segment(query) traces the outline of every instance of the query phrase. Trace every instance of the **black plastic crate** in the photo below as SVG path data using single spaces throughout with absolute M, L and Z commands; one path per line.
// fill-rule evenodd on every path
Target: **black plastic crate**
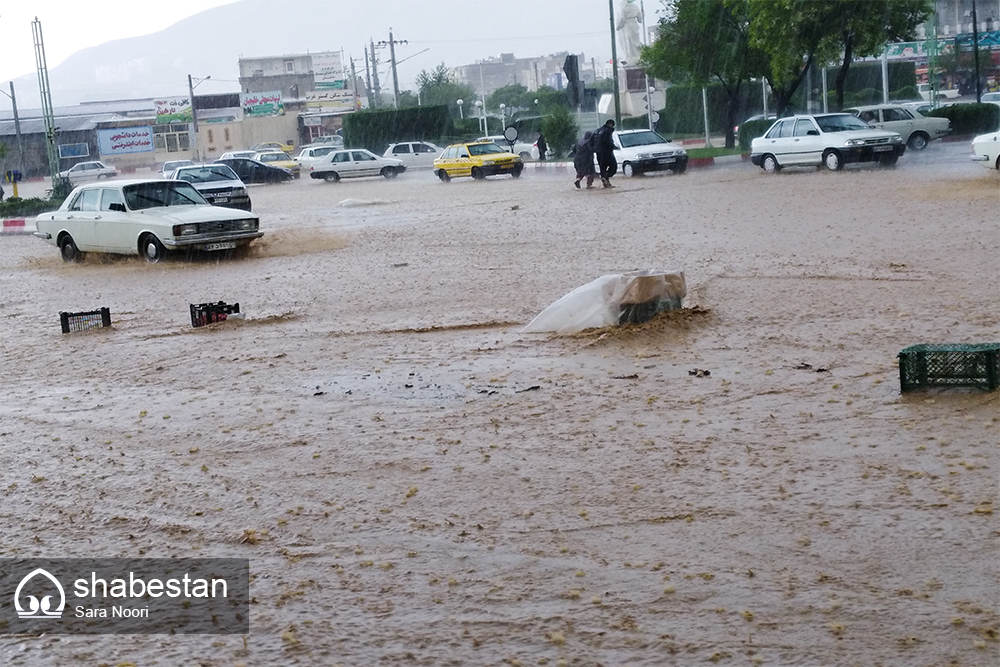
M 190 309 L 191 323 L 192 327 L 199 327 L 213 323 L 227 320 L 230 315 L 240 313 L 240 307 L 239 303 L 229 304 L 221 301 L 216 303 L 190 304 Z
M 960 386 L 969 386 L 991 391 L 1000 386 L 1000 343 L 979 344 L 919 344 L 904 349 L 898 354 L 901 391 L 906 392 L 922 387 L 939 386 L 951 387 Z
M 71 313 L 69 312 L 59 312 L 62 333 L 79 332 L 97 328 L 107 327 L 111 327 L 111 320 L 109 308 L 104 307 L 93 311 Z

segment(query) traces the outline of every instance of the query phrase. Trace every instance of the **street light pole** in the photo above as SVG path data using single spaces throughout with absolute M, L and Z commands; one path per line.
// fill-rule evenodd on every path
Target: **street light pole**
M 456 102 L 459 107 L 460 111 L 460 117 L 463 121 L 464 119 L 464 100 L 460 99 L 456 101 Z
M 192 142 L 192 151 L 196 162 L 200 162 L 198 147 L 198 126 L 196 108 L 194 96 L 194 88 L 202 82 L 211 78 L 211 75 L 199 80 L 198 84 L 192 86 L 192 77 L 189 73 L 188 77 L 189 91 L 192 114 L 192 127 L 193 131 Z
M 618 62 L 615 29 L 615 22 L 613 0 L 609 0 L 609 13 L 611 37 L 613 75 L 613 87 L 615 111 L 615 125 L 621 127 L 621 115 L 620 92 L 618 69 Z
M 11 100 L 16 135 L 18 147 L 18 170 L 23 178 L 24 170 L 24 151 L 17 107 L 15 91 L 12 80 L 9 85 L 10 89 L 10 93 L 8 96 Z M 12 182 L 13 192 L 13 197 L 18 198 L 18 186 L 16 181 Z

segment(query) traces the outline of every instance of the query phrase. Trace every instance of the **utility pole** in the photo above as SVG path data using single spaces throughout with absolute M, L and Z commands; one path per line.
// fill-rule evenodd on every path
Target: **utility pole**
M 16 137 L 18 146 L 18 170 L 24 177 L 24 151 L 18 113 L 14 85 L 12 80 L 9 85 L 10 89 L 10 97 L 12 102 L 13 116 L 14 120 Z M 17 184 L 13 183 L 13 191 L 14 197 L 18 197 Z
M 59 158 L 56 140 L 56 129 L 55 123 L 42 33 L 41 23 L 36 16 L 32 24 L 36 62 L 43 115 L 46 128 L 46 136 L 48 164 L 53 191 L 59 191 Z
M 369 55 L 368 48 L 366 45 L 365 50 L 366 82 L 366 88 L 369 107 L 373 109 L 372 85 L 371 72 L 369 62 Z
M 396 44 L 407 44 L 407 40 L 394 40 L 392 30 L 390 27 L 389 34 L 389 38 L 388 42 L 382 40 L 378 45 L 383 46 L 388 45 L 390 49 L 391 68 L 393 77 L 394 101 L 394 105 L 398 110 L 399 102 L 399 90 L 396 63 L 397 65 L 394 48 Z
M 613 0 L 609 0 L 609 11 L 611 38 L 613 77 L 613 88 L 615 111 L 615 124 L 620 130 L 621 122 L 620 92 L 618 70 L 618 64 L 615 29 L 616 31 L 615 22 Z
M 981 104 L 982 90 L 980 71 L 979 38 L 977 20 L 976 2 L 973 0 L 972 5 L 971 15 L 973 26 L 973 45 L 975 64 L 976 88 L 976 102 Z
M 354 101 L 353 106 L 355 111 L 358 109 L 360 100 L 357 88 L 357 76 L 355 64 L 353 56 L 350 60 L 351 65 L 352 81 L 352 87 L 354 94 Z
M 188 77 L 189 91 L 192 115 L 192 126 L 193 130 L 192 141 L 192 146 L 195 162 L 199 162 L 198 153 L 198 127 L 194 96 L 192 80 L 192 77 L 189 73 Z
M 373 108 L 379 108 L 381 101 L 381 92 L 378 74 L 378 61 L 376 53 L 376 47 L 374 41 L 370 39 L 370 43 L 372 62 L 372 75 L 375 94 Z

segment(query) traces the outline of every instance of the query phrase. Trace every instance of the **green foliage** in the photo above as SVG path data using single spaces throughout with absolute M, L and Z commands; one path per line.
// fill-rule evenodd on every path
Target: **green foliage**
M 387 145 L 398 141 L 419 140 L 434 140 L 446 135 L 452 125 L 447 106 L 424 106 L 393 110 L 364 110 L 344 116 L 343 132 L 346 145 L 366 148 L 380 155 Z
M 951 121 L 952 129 L 951 135 L 976 135 L 1000 130 L 1000 105 L 989 103 L 969 103 L 967 104 L 953 104 L 930 111 L 927 115 L 947 118 Z
M 17 218 L 35 216 L 39 214 L 56 210 L 62 203 L 65 197 L 54 197 L 50 199 L 31 198 L 27 199 L 10 197 L 0 202 L 0 218 Z
M 556 157 L 566 154 L 574 144 L 578 136 L 578 129 L 574 117 L 566 107 L 555 106 L 542 123 L 542 130 L 550 149 Z
M 506 105 L 506 113 L 510 115 L 519 110 L 527 110 L 533 107 L 534 94 L 527 90 L 525 86 L 518 84 L 512 84 L 497 89 L 486 99 L 487 109 L 499 109 L 501 103 Z
M 442 62 L 431 72 L 423 70 L 417 75 L 416 82 L 419 91 L 420 103 L 424 106 L 445 106 L 455 115 L 459 115 L 456 103 L 459 98 L 468 104 L 476 99 L 476 94 L 470 86 L 456 83 L 447 67 Z
M 761 119 L 742 123 L 739 128 L 739 147 L 745 151 L 749 151 L 752 140 L 763 135 L 771 126 L 776 121 L 772 120 Z

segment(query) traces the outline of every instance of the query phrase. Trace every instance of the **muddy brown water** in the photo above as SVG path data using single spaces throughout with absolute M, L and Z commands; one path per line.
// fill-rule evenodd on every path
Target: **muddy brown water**
M 247 637 L 0 636 L 0 665 L 988 665 L 998 657 L 998 392 L 958 389 L 900 394 L 896 353 L 913 343 L 1000 341 L 1000 179 L 966 159 L 967 146 L 932 146 L 893 170 L 787 171 L 770 178 L 747 163 L 665 177 L 617 178 L 615 190 L 576 191 L 570 173 L 552 166 L 512 179 L 439 183 L 427 172 L 335 184 L 307 180 L 251 189 L 266 237 L 244 258 L 199 257 L 150 266 L 137 259 L 89 257 L 82 265 L 64 265 L 55 249 L 31 237 L 0 237 L 0 308 L 4 398 L 0 405 L 0 557 L 245 557 L 251 561 L 251 634 Z M 683 269 L 690 287 L 685 309 L 647 323 L 562 337 L 518 332 L 549 303 L 600 274 L 642 268 Z M 191 329 L 189 303 L 238 300 L 247 320 Z M 62 336 L 56 313 L 104 307 L 112 310 L 112 329 Z

